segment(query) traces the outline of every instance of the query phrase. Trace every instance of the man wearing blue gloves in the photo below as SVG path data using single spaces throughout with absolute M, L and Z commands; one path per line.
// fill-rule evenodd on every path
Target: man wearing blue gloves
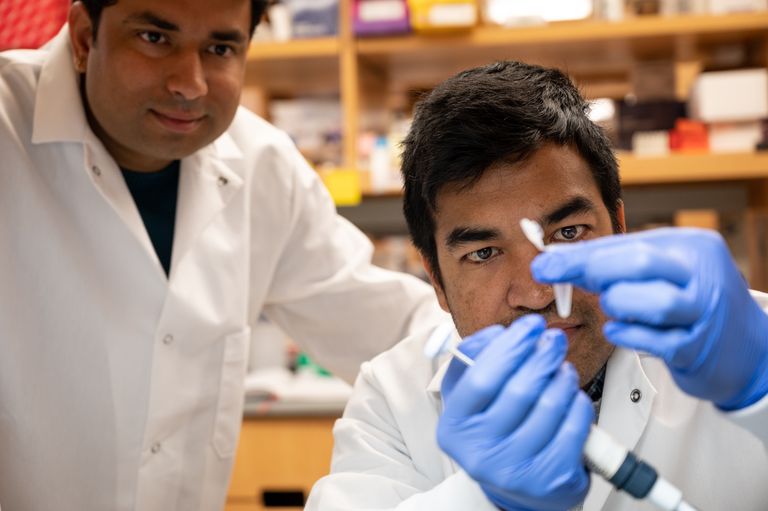
M 618 511 L 651 509 L 586 471 L 582 454 L 592 422 L 656 467 L 660 474 L 683 491 L 687 501 L 703 510 L 765 510 L 768 506 L 768 317 L 764 312 L 768 297 L 748 290 L 722 239 L 716 233 L 689 229 L 666 229 L 613 237 L 626 229 L 616 161 L 605 135 L 587 118 L 588 106 L 568 78 L 558 71 L 514 62 L 504 62 L 463 72 L 440 85 L 419 104 L 404 150 L 405 212 L 413 240 L 422 255 L 442 307 L 451 313 L 462 351 L 476 361 L 471 368 L 447 355 L 432 361 L 422 355 L 431 331 L 414 335 L 362 367 L 352 399 L 335 429 L 336 444 L 331 474 L 317 483 L 307 504 L 310 510 L 398 509 L 549 510 L 581 509 Z M 532 218 L 543 226 L 545 242 L 560 245 L 540 255 L 518 227 L 522 218 Z M 572 312 L 565 320 L 556 315 L 552 283 L 575 283 Z
M 754 404 L 768 394 L 768 317 L 751 296 L 721 237 L 714 233 L 691 229 L 663 229 L 629 236 L 615 237 L 569 246 L 540 256 L 532 263 L 533 276 L 542 283 L 570 282 L 600 296 L 602 309 L 610 319 L 603 328 L 605 336 L 614 345 L 649 353 L 663 360 L 678 386 L 689 395 L 712 402 L 722 410 L 739 410 Z

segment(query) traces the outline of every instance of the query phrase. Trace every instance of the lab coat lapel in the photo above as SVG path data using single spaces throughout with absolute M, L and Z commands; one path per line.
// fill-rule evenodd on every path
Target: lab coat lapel
M 657 391 L 646 375 L 641 364 L 641 358 L 648 355 L 641 355 L 633 351 L 616 348 L 608 363 L 598 426 L 608 433 L 622 445 L 628 449 L 634 449 L 647 426 Z M 591 474 L 591 488 L 582 508 L 586 511 L 596 511 L 602 509 L 611 492 L 614 488 L 599 476 Z M 635 397 L 640 396 L 638 401 L 632 400 L 633 392 Z
M 451 354 L 445 353 L 432 362 L 434 375 L 425 389 L 431 401 L 438 416 L 442 414 L 443 405 L 441 391 L 441 384 L 452 358 Z M 440 455 L 442 469 L 445 477 L 447 477 L 462 470 L 458 464 L 441 450 Z M 454 338 L 450 341 L 457 344 L 460 340 L 459 332 L 454 332 Z
M 197 237 L 224 208 L 243 185 L 243 180 L 225 161 L 242 159 L 242 154 L 226 132 L 214 143 L 182 161 L 180 177 L 171 272 L 173 273 L 193 245 Z
M 82 144 L 83 156 L 82 174 L 68 176 L 68 179 L 88 179 L 99 193 L 110 205 L 131 234 L 136 238 L 149 256 L 154 259 L 158 277 L 165 278 L 158 258 L 118 166 L 93 131 L 89 128 L 79 90 L 79 77 L 73 67 L 69 38 L 68 26 L 66 24 L 49 43 L 50 53 L 41 70 L 39 86 L 36 95 L 32 139 L 33 144 L 40 144 L 70 142 Z M 52 172 L 61 170 L 55 167 Z

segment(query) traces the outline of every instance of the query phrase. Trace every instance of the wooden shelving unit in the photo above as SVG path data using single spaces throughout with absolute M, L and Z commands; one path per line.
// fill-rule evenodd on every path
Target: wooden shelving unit
M 726 153 L 724 154 L 675 154 L 664 157 L 650 158 L 636 157 L 630 154 L 620 155 L 620 165 L 622 182 L 625 186 L 680 183 L 700 183 L 718 181 L 746 181 L 768 179 L 768 154 L 758 153 Z
M 614 43 L 643 42 L 654 47 L 674 41 L 696 39 L 702 41 L 742 41 L 751 36 L 764 36 L 768 25 L 768 13 L 752 13 L 721 16 L 706 15 L 692 16 L 655 16 L 639 17 L 618 22 L 608 22 L 596 20 L 565 22 L 560 22 L 542 26 L 512 28 L 480 26 L 466 33 L 442 36 L 409 35 L 402 37 L 386 37 L 357 40 L 357 50 L 362 55 L 428 52 L 438 49 L 447 50 L 458 48 L 468 48 L 483 49 L 504 46 L 534 47 L 544 45 L 566 45 L 608 42 Z
M 469 31 L 437 36 L 413 34 L 395 37 L 357 38 L 352 34 L 349 0 L 341 0 L 339 37 L 272 43 L 255 43 L 249 52 L 248 84 L 260 88 L 264 97 L 319 92 L 339 93 L 343 117 L 343 167 L 357 167 L 357 143 L 361 111 L 367 103 L 384 102 L 393 92 L 430 87 L 461 69 L 502 58 L 512 58 L 567 68 L 588 94 L 621 96 L 627 92 L 627 77 L 636 63 L 656 59 L 673 60 L 680 68 L 680 89 L 684 95 L 698 68 L 707 63 L 711 52 L 722 45 L 739 46 L 756 55 L 757 65 L 768 65 L 768 12 L 740 14 L 659 17 L 655 16 L 638 17 L 619 22 L 589 21 L 562 22 L 543 26 L 512 28 L 479 26 Z M 755 179 L 768 179 L 768 156 L 745 154 L 741 155 L 675 155 L 665 158 L 646 159 L 623 155 L 621 159 L 623 180 L 626 185 Z
M 308 59 L 330 57 L 335 57 L 339 54 L 340 48 L 340 40 L 336 37 L 326 37 L 328 38 L 310 39 L 300 39 L 283 42 L 260 42 L 251 46 L 248 53 L 248 60 L 252 62 L 267 61 L 275 61 L 285 59 Z

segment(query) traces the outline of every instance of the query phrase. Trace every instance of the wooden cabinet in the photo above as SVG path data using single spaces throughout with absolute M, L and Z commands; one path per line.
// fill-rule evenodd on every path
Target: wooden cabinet
M 315 481 L 329 472 L 333 442 L 332 431 L 336 416 L 320 417 L 278 417 L 266 416 L 262 417 L 246 417 L 243 423 L 227 500 L 226 511 L 260 511 L 274 508 L 263 506 L 265 492 L 277 499 L 290 499 L 291 495 L 302 494 L 306 497 Z M 276 508 L 285 511 L 302 507 L 282 507 Z

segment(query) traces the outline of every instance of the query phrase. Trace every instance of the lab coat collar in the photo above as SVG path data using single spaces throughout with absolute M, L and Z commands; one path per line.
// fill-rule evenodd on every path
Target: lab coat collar
M 94 184 L 112 205 L 157 264 L 158 275 L 164 277 L 161 267 L 139 215 L 116 165 L 89 126 L 79 89 L 79 77 L 73 65 L 68 28 L 66 24 L 46 47 L 49 53 L 42 67 L 36 98 L 32 141 L 37 144 L 56 142 L 81 142 L 88 148 L 85 152 L 85 168 L 98 167 L 102 169 L 102 177 Z M 192 245 L 197 236 L 226 205 L 243 184 L 243 178 L 228 164 L 244 157 L 229 133 L 225 132 L 217 140 L 182 160 L 177 218 L 181 219 L 177 225 L 173 253 L 172 272 Z
M 426 391 L 436 397 L 439 402 L 440 400 L 440 394 L 442 381 L 449 366 L 450 362 L 453 357 L 450 353 L 444 353 L 438 357 L 436 362 L 434 363 L 436 368 L 434 375 L 426 387 Z M 460 342 L 461 338 L 458 332 L 454 330 L 453 336 L 450 342 L 456 344 Z
M 451 356 L 442 355 L 438 361 L 438 368 L 429 383 L 426 389 L 428 393 L 440 395 L 442 381 L 448 368 L 450 362 Z
M 226 132 L 213 143 L 182 160 L 177 211 L 177 222 L 171 266 L 171 279 L 180 262 L 189 251 L 198 236 L 223 209 L 243 186 L 244 180 L 229 163 L 242 159 L 243 155 L 229 134 Z
M 41 69 L 35 101 L 32 140 L 34 144 L 53 142 L 78 142 L 83 141 L 89 129 L 79 89 L 79 77 L 74 67 L 68 28 L 66 24 L 59 32 L 45 47 L 49 53 Z

